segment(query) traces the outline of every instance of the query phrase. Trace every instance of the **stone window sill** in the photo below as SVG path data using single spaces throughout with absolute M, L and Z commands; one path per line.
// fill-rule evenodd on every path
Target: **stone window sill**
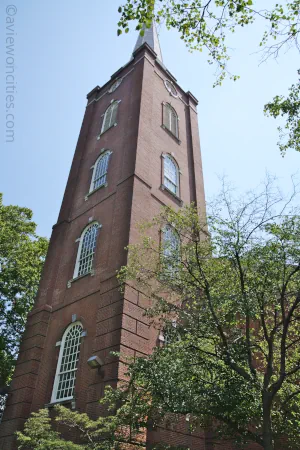
M 102 132 L 97 136 L 97 140 L 100 140 L 101 136 L 107 132 L 107 131 L 116 126 L 117 126 L 117 122 L 113 124 L 108 128 Z
M 159 187 L 163 191 L 165 191 L 173 197 L 180 206 L 184 205 L 183 204 L 183 202 L 181 198 L 179 197 L 173 192 L 169 189 L 163 184 Z
M 94 275 L 94 271 L 92 268 L 92 270 L 86 273 L 72 279 L 68 281 L 67 286 L 69 288 L 71 287 L 72 283 L 73 283 L 85 277 L 91 275 L 89 276 L 93 276 Z
M 99 190 L 108 186 L 107 182 L 105 182 L 105 183 L 99 186 L 95 189 L 89 192 L 85 197 L 85 201 L 87 201 L 89 197 Z
M 63 400 L 58 400 L 54 402 L 51 402 L 47 404 L 45 404 L 45 408 L 51 409 L 55 407 L 57 405 L 69 406 L 70 405 L 72 410 L 74 410 L 76 406 L 74 397 L 73 399 Z
M 181 144 L 181 140 L 175 135 L 163 124 L 160 126 L 175 140 L 178 144 L 179 145 Z

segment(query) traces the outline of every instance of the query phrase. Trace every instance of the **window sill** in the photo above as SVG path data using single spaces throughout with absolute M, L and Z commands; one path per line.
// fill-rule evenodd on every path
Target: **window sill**
M 164 124 L 160 126 L 180 145 L 181 144 L 181 140 L 175 135 L 164 125 Z
M 183 204 L 183 202 L 181 198 L 179 197 L 173 192 L 169 189 L 163 184 L 159 187 L 163 191 L 165 191 L 175 199 L 180 206 L 184 205 Z
M 107 131 L 116 126 L 117 126 L 117 122 L 116 122 L 113 124 L 108 128 L 104 131 L 100 133 L 97 137 L 97 140 L 100 140 L 101 136 L 107 132 Z
M 57 405 L 67 406 L 70 405 L 72 410 L 75 410 L 76 405 L 75 402 L 75 398 L 71 398 L 71 399 L 62 400 L 58 400 L 54 402 L 51 402 L 47 404 L 45 404 L 45 408 L 50 409 L 54 408 Z
M 92 270 L 86 273 L 76 277 L 72 279 L 67 282 L 67 287 L 70 288 L 72 284 L 73 283 L 89 275 L 92 276 L 94 275 L 94 271 L 92 268 Z
M 89 197 L 99 190 L 103 188 L 108 186 L 107 182 L 99 186 L 95 189 L 89 192 L 85 197 L 85 201 L 87 201 Z

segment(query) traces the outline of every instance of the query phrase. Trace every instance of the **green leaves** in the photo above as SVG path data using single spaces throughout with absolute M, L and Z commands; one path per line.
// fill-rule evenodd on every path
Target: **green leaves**
M 41 409 L 36 413 L 32 413 L 30 418 L 26 421 L 23 433 L 17 431 L 18 449 L 31 450 L 56 450 L 60 449 L 67 450 L 110 450 L 121 448 L 127 442 L 133 442 L 135 450 L 144 449 L 142 443 L 143 431 L 140 433 L 136 425 L 145 426 L 146 421 L 141 422 L 140 417 L 144 418 L 143 413 L 145 409 L 141 402 L 135 405 L 134 398 L 130 389 L 124 390 L 119 389 L 114 391 L 110 388 L 108 388 L 102 403 L 108 403 L 109 408 L 115 411 L 117 401 L 119 406 L 116 414 L 92 420 L 84 413 L 78 413 L 60 405 L 54 406 L 54 418 L 52 423 L 47 409 Z M 55 429 L 61 425 L 64 427 L 77 432 L 76 440 L 80 440 L 81 444 L 76 444 L 70 441 L 64 439 L 61 433 L 52 429 L 53 421 L 55 421 L 56 425 Z M 136 405 L 135 411 L 131 408 Z
M 236 198 L 231 188 L 224 183 L 220 195 L 210 204 L 207 218 L 192 205 L 176 210 L 165 208 L 160 215 L 140 227 L 141 237 L 139 242 L 129 247 L 128 265 L 120 270 L 119 279 L 125 289 L 132 284 L 152 302 L 146 313 L 154 329 L 160 334 L 160 343 L 148 357 L 127 360 L 127 380 L 117 389 L 107 388 L 101 402 L 111 414 L 93 421 L 87 416 L 62 407 L 56 407 L 56 422 L 79 431 L 82 449 L 113 450 L 120 444 L 134 441 L 139 449 L 144 429 L 150 421 L 154 426 L 176 421 L 179 417 L 188 416 L 190 431 L 212 425 L 217 439 L 225 438 L 235 441 L 238 448 L 255 441 L 261 448 L 267 448 L 266 439 L 279 446 L 283 437 L 285 449 L 299 449 L 300 399 L 300 219 L 293 209 L 294 193 L 287 199 L 280 194 L 272 179 L 268 176 L 262 189 L 245 194 L 242 198 Z M 47 414 L 43 410 L 28 421 L 24 433 L 19 434 L 19 442 L 29 449 L 76 448 L 51 428 Z M 164 246 L 160 245 L 159 233 L 167 226 L 172 227 L 180 239 L 180 251 L 176 258 L 176 271 L 167 270 L 163 262 Z
M 18 350 L 21 335 L 23 331 L 27 315 L 33 304 L 37 292 L 40 276 L 47 250 L 48 244 L 47 239 L 39 237 L 35 234 L 36 225 L 32 220 L 32 213 L 31 209 L 10 205 L 5 207 L 2 203 L 2 195 L 0 194 L 0 306 L 0 383 L 1 387 L 9 384 Z
M 51 429 L 51 420 L 47 409 L 43 409 L 36 413 L 32 413 L 31 417 L 26 421 L 23 433 L 17 431 L 18 449 L 52 450 L 50 449 L 57 450 L 59 449 L 64 450 L 78 450 L 87 448 L 87 447 L 75 444 L 69 441 L 66 441 L 60 438 L 60 433 Z
M 141 239 L 138 244 L 130 246 L 128 266 L 122 269 L 122 283 L 132 283 L 148 297 L 152 299 L 152 306 L 146 313 L 165 336 L 165 344 L 159 347 L 145 360 L 138 360 L 129 367 L 131 382 L 150 392 L 151 404 L 147 415 L 158 421 L 165 415 L 190 414 L 198 425 L 213 421 L 220 436 L 236 439 L 239 443 L 252 441 L 264 446 L 262 431 L 265 426 L 264 417 L 270 417 L 273 424 L 266 434 L 278 440 L 284 435 L 288 441 L 287 448 L 296 448 L 300 443 L 295 431 L 300 420 L 300 393 L 297 389 L 300 381 L 299 325 L 300 321 L 300 218 L 286 207 L 293 199 L 293 193 L 288 202 L 279 194 L 271 178 L 267 178 L 263 191 L 249 193 L 242 198 L 235 198 L 230 188 L 225 185 L 220 194 L 210 206 L 207 220 L 191 205 L 177 211 L 167 208 L 150 223 L 141 228 Z M 180 238 L 180 260 L 176 266 L 176 274 L 166 270 L 161 261 L 163 248 L 156 239 L 150 239 L 167 225 L 172 226 Z M 271 404 L 266 411 L 264 398 L 267 394 L 272 396 Z M 284 203 L 280 214 L 273 210 L 273 206 Z M 288 433 L 284 426 L 287 415 L 290 424 Z M 289 406 L 282 415 L 282 409 L 288 401 Z M 282 375 L 282 365 L 287 369 Z M 161 411 L 157 419 L 155 411 Z
M 274 118 L 278 118 L 279 116 L 286 117 L 285 127 L 278 127 L 280 139 L 278 144 L 283 157 L 290 147 L 300 152 L 300 79 L 297 84 L 292 85 L 289 89 L 289 95 L 285 98 L 282 96 L 275 96 L 272 101 L 265 105 L 264 110 L 265 114 Z M 300 74 L 299 70 L 297 74 Z
M 300 9 L 300 0 L 295 0 L 284 5 L 278 4 L 271 5 L 269 10 L 261 10 L 253 5 L 253 0 L 241 0 L 224 2 L 224 0 L 207 1 L 199 0 L 162 0 L 155 5 L 154 0 L 128 0 L 118 9 L 121 15 L 119 25 L 124 29 L 129 28 L 130 21 L 137 21 L 140 30 L 144 25 L 149 28 L 153 19 L 160 23 L 164 22 L 168 29 L 175 28 L 178 32 L 190 51 L 206 51 L 209 64 L 214 64 L 217 70 L 214 86 L 221 85 L 227 75 L 234 81 L 238 79 L 238 75 L 229 73 L 228 65 L 230 56 L 227 43 L 229 34 L 254 23 L 256 19 L 265 20 L 266 30 L 260 40 L 260 44 L 265 50 L 264 58 L 271 56 L 277 56 L 280 50 L 293 44 L 297 45 L 297 37 L 300 31 L 299 17 L 298 13 Z M 277 40 L 276 44 L 268 45 L 270 40 Z

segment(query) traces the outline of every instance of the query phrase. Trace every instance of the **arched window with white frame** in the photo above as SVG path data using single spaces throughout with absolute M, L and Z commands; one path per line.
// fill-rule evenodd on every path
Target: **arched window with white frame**
M 168 274 L 173 274 L 177 271 L 178 265 L 180 258 L 180 238 L 178 234 L 171 225 L 167 225 L 163 228 L 163 232 L 162 236 L 163 240 L 162 244 L 163 248 L 162 248 L 164 268 L 170 273 Z
M 174 108 L 168 103 L 163 103 L 163 125 L 177 138 L 179 137 L 178 124 L 178 116 Z
M 86 227 L 82 233 L 80 238 L 77 256 L 74 273 L 74 278 L 82 276 L 91 272 L 93 266 L 93 262 L 96 246 L 97 237 L 99 226 L 98 222 L 94 222 Z
M 90 188 L 90 192 L 91 192 L 97 189 L 102 186 L 106 185 L 106 182 L 108 167 L 110 156 L 112 152 L 108 150 L 99 156 L 99 157 L 96 161 L 93 167 L 93 173 Z
M 163 183 L 166 188 L 177 196 L 179 196 L 179 169 L 177 164 L 175 160 L 169 155 L 163 155 L 164 159 L 163 164 Z
M 101 131 L 101 134 L 105 132 L 108 129 L 116 124 L 117 113 L 118 109 L 119 101 L 112 101 L 112 102 L 106 110 L 104 115 L 103 120 Z
M 81 339 L 83 328 L 81 322 L 74 322 L 68 326 L 63 335 L 61 343 L 55 378 L 52 395 L 51 402 L 55 402 L 73 399 L 74 395 L 76 377 L 77 367 L 79 359 Z

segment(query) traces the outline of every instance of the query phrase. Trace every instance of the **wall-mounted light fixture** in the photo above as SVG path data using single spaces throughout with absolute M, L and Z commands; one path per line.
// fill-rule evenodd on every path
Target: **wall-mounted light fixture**
M 87 362 L 90 367 L 91 368 L 93 369 L 100 368 L 103 364 L 102 360 L 97 356 L 91 356 L 88 360 Z

